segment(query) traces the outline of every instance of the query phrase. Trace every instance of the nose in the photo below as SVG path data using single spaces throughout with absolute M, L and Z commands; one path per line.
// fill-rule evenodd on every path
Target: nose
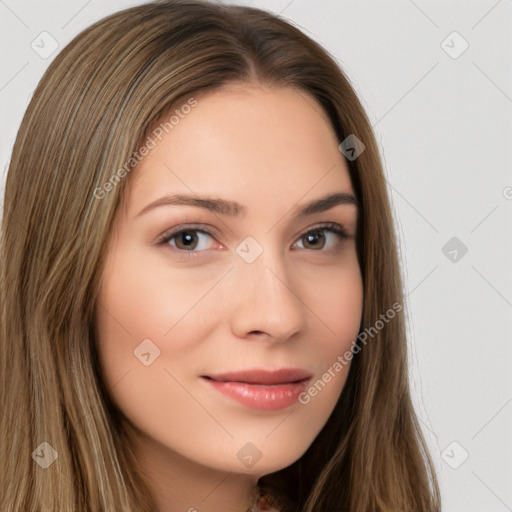
M 265 337 L 277 342 L 283 342 L 307 329 L 307 308 L 302 299 L 296 282 L 294 283 L 282 262 L 278 263 L 276 258 L 266 257 L 265 251 L 258 259 L 250 264 L 240 260 L 233 272 L 236 284 L 231 300 L 233 305 L 231 319 L 231 325 L 234 335 L 240 338 L 254 338 Z

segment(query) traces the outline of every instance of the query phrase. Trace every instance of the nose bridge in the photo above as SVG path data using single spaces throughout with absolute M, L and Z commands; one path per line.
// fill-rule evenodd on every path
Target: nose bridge
M 299 292 L 295 288 L 289 272 L 286 268 L 286 264 L 279 252 L 268 247 L 257 246 L 254 240 L 246 240 L 239 245 L 237 251 L 241 259 L 236 266 L 236 274 L 239 281 L 237 295 L 234 299 L 236 304 L 233 319 L 233 326 L 239 336 L 255 331 L 262 331 L 274 338 L 285 339 L 304 328 L 306 321 L 304 304 L 301 302 Z

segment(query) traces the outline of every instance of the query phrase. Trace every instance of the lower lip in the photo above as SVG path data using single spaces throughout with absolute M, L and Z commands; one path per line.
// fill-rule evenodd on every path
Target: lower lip
M 270 411 L 283 409 L 295 403 L 300 393 L 305 390 L 310 379 L 294 383 L 287 383 L 275 385 L 262 385 L 231 381 L 222 382 L 209 379 L 204 379 L 219 392 L 252 409 L 266 410 Z

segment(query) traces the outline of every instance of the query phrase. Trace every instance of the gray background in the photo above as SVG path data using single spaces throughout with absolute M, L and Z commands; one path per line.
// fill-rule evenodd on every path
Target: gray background
M 512 511 L 512 382 L 511 370 L 512 298 L 512 175 L 511 170 L 512 100 L 511 39 L 512 0 L 458 1 L 396 0 L 387 2 L 344 0 L 256 0 L 233 2 L 268 9 L 293 21 L 334 55 L 355 86 L 373 124 L 381 148 L 400 241 L 406 287 L 411 355 L 411 375 L 415 402 L 436 463 L 446 512 Z M 53 1 L 0 0 L 1 73 L 0 78 L 0 168 L 3 172 L 2 187 L 16 133 L 30 97 L 49 62 L 80 31 L 108 13 L 142 3 L 125 0 Z M 46 31 L 59 44 L 57 51 L 49 56 L 39 54 L 51 48 L 52 39 L 40 33 Z

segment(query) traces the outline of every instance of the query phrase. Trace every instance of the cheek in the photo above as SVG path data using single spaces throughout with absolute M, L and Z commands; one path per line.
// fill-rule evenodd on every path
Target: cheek
M 168 299 L 162 296 L 158 284 L 145 265 L 136 265 L 128 253 L 121 257 L 113 258 L 106 267 L 96 309 L 97 344 L 103 378 L 108 390 L 112 389 L 123 379 L 132 379 L 135 371 L 143 366 L 141 353 L 137 359 L 136 352 L 141 343 L 149 350 L 152 359 L 158 355 L 162 345 L 158 340 L 164 330 L 169 330 L 173 317 L 167 317 L 166 307 L 169 312 L 173 306 Z M 148 338 L 154 343 L 155 347 L 147 343 Z
M 127 343 L 133 348 L 147 338 L 163 341 L 168 334 L 183 321 L 187 322 L 188 318 L 202 296 L 206 294 L 211 284 L 201 279 L 191 279 L 189 273 L 150 264 L 144 265 L 140 263 L 145 259 L 126 250 L 122 257 L 118 257 L 110 266 L 111 270 L 104 273 L 104 285 L 101 290 L 98 309 L 98 325 L 103 334 L 102 338 L 106 344 L 119 346 L 124 349 Z
M 361 272 L 354 254 L 346 264 L 336 269 L 331 268 L 319 271 L 308 284 L 308 288 L 316 291 L 308 293 L 310 308 L 318 320 L 318 329 L 323 329 L 325 333 L 323 347 L 331 356 L 345 351 L 357 337 L 359 331 L 363 308 L 363 285 Z M 316 287 L 312 286 L 313 281 L 316 282 Z
M 123 399 L 120 394 L 130 381 L 140 380 L 139 390 L 161 390 L 163 385 L 169 386 L 169 376 L 163 369 L 173 368 L 180 359 L 187 356 L 205 337 L 213 321 L 212 316 L 198 315 L 202 305 L 198 303 L 212 285 L 205 279 L 191 279 L 189 274 L 159 267 L 155 265 L 142 265 L 143 258 L 126 248 L 116 254 L 106 265 L 96 310 L 97 344 L 103 380 L 108 390 L 112 390 L 112 397 L 116 402 Z M 134 394 L 131 402 L 137 402 Z M 163 376 L 164 383 L 158 381 Z M 124 385 L 118 386 L 122 379 Z
M 172 287 L 162 281 L 161 272 L 143 265 L 134 266 L 129 258 L 119 259 L 111 267 L 112 271 L 105 273 L 104 285 L 100 292 L 96 313 L 97 343 L 102 379 L 111 400 L 127 419 L 143 431 L 157 438 L 166 438 L 159 427 L 172 425 L 174 430 L 181 435 L 180 439 L 189 439 L 184 433 L 191 428 L 191 422 L 199 425 L 204 419 L 201 415 L 205 412 L 198 407 L 194 410 L 190 398 L 179 383 L 183 380 L 179 374 L 175 380 L 173 365 L 182 360 L 188 343 L 193 345 L 202 335 L 199 328 L 188 321 L 187 312 L 196 301 L 201 290 L 193 290 L 174 280 Z M 182 326 L 188 326 L 186 336 L 179 336 Z M 189 414 L 176 414 L 176 411 L 189 411 Z M 186 441 L 179 445 L 186 450 Z
M 363 305 L 363 292 L 362 281 L 359 273 L 350 272 L 343 276 L 339 285 L 334 282 L 331 287 L 326 287 L 326 291 L 322 301 L 325 314 L 326 323 L 339 341 L 338 350 L 345 350 L 357 336 L 359 329 L 362 315 Z
M 316 383 L 311 381 L 310 395 L 312 408 L 325 414 L 329 410 L 333 408 L 341 393 L 346 382 L 351 362 L 351 355 L 347 358 L 345 354 L 350 352 L 359 332 L 363 308 L 363 286 L 361 274 L 357 263 L 354 258 L 354 264 L 341 267 L 335 271 L 331 270 L 329 275 L 316 275 L 316 282 L 323 284 L 317 288 L 316 293 L 310 295 L 309 299 L 312 311 L 317 318 L 313 324 L 317 326 L 315 338 L 317 341 L 314 352 L 310 353 L 311 360 L 321 361 Z M 304 404 L 308 403 L 308 397 L 305 398 Z

